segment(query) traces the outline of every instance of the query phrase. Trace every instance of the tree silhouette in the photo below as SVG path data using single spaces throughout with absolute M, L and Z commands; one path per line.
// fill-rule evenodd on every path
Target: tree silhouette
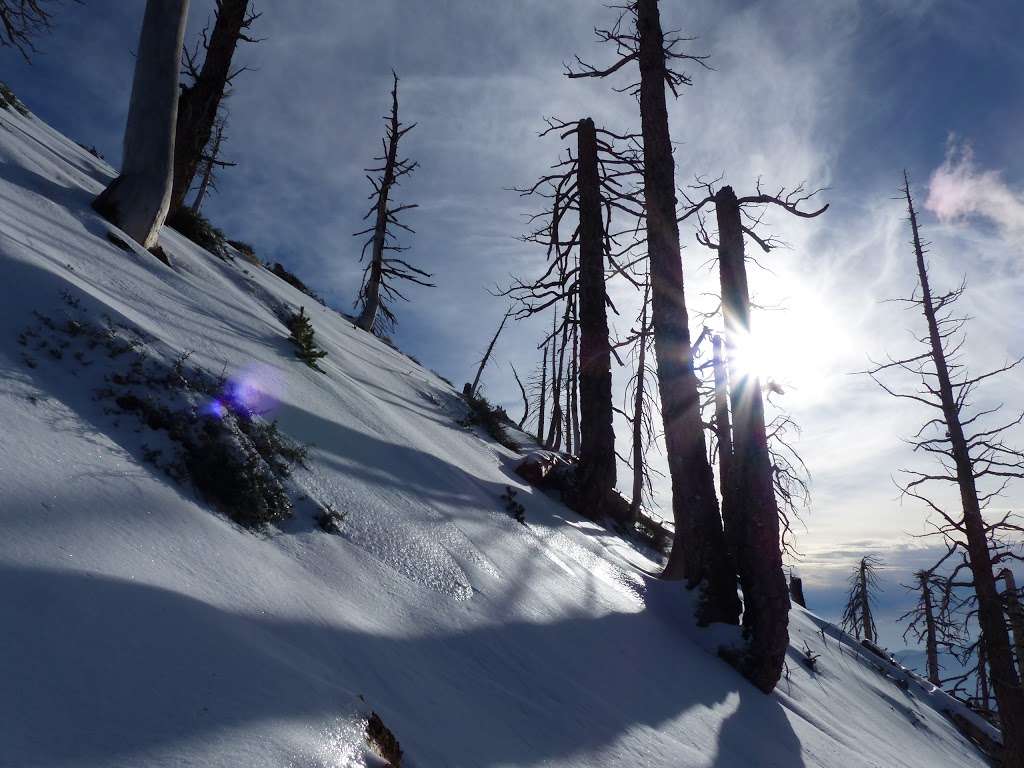
M 681 86 L 690 84 L 689 76 L 673 68 L 678 61 L 703 62 L 703 58 L 679 51 L 686 38 L 663 33 L 657 0 L 634 0 L 618 7 L 621 12 L 612 28 L 595 30 L 599 39 L 614 46 L 618 58 L 610 65 L 600 69 L 579 60 L 565 72 L 569 78 L 601 78 L 612 76 L 635 62 L 641 76 L 623 89 L 638 97 L 642 129 L 645 221 L 652 293 L 652 320 L 665 441 L 671 483 L 675 541 L 663 577 L 686 580 L 690 588 L 701 588 L 697 621 L 737 623 L 740 607 L 736 591 L 736 579 L 728 560 L 700 410 L 698 384 L 693 366 L 676 211 L 675 167 L 668 121 L 666 86 L 676 97 Z M 770 691 L 779 677 L 777 673 L 751 674 L 751 679 L 764 690 Z
M 979 384 L 1019 366 L 1021 358 L 979 375 L 969 374 L 963 360 L 966 318 L 955 313 L 954 307 L 964 290 L 964 284 L 944 293 L 933 293 L 926 257 L 927 250 L 905 172 L 902 193 L 907 205 L 919 288 L 901 303 L 924 314 L 928 332 L 917 339 L 925 350 L 905 358 L 890 358 L 867 372 L 891 396 L 928 406 L 930 417 L 910 442 L 916 451 L 937 458 L 938 468 L 929 471 L 905 470 L 902 494 L 921 501 L 938 518 L 929 520 L 932 535 L 940 536 L 949 550 L 943 559 L 955 554 L 959 559 L 949 577 L 950 588 L 970 588 L 980 630 L 978 646 L 979 668 L 989 668 L 1004 739 L 1003 765 L 1013 768 L 1024 767 L 1024 690 L 1014 666 L 1008 628 L 994 570 L 1007 560 L 1022 558 L 1003 542 L 1007 535 L 1017 536 L 1024 530 L 1009 511 L 993 521 L 983 518 L 983 509 L 1014 479 L 1024 478 L 1024 453 L 1006 443 L 1006 432 L 1024 420 L 1024 414 L 989 427 L 989 420 L 1000 412 L 1000 406 L 978 410 L 970 404 Z M 936 485 L 958 489 L 960 500 L 960 514 L 946 512 L 927 496 L 927 489 Z M 918 382 L 917 389 L 905 390 L 883 380 L 883 376 L 903 372 Z M 979 490 L 979 482 L 988 482 L 993 488 L 986 492 Z
M 386 254 L 403 252 L 408 248 L 398 245 L 393 227 L 412 233 L 412 229 L 398 221 L 398 214 L 416 208 L 417 204 L 393 205 L 392 194 L 401 178 L 411 173 L 418 166 L 417 162 L 400 158 L 398 152 L 400 140 L 415 127 L 416 123 L 405 126 L 399 121 L 398 76 L 393 71 L 392 104 L 390 115 L 384 118 L 387 124 L 382 156 L 373 158 L 384 165 L 367 169 L 367 177 L 373 188 L 369 198 L 373 202 L 363 220 L 373 217 L 375 225 L 355 233 L 355 236 L 369 235 L 362 248 L 361 260 L 365 260 L 367 248 L 371 248 L 371 257 L 364 272 L 363 281 L 356 304 L 362 306 L 356 325 L 366 331 L 384 330 L 394 326 L 396 319 L 390 304 L 396 299 L 407 300 L 394 284 L 403 281 L 433 288 L 430 274 L 410 264 L 404 259 Z
M 182 207 L 198 171 L 202 166 L 218 124 L 218 112 L 229 87 L 236 76 L 245 71 L 245 67 L 232 70 L 232 60 L 239 42 L 260 42 L 246 33 L 261 14 L 250 11 L 250 0 L 217 0 L 213 30 L 208 37 L 206 28 L 193 50 L 184 50 L 184 72 L 192 81 L 182 87 L 178 102 L 175 145 L 173 186 L 170 207 L 172 213 Z M 202 66 L 198 64 L 200 44 L 204 52 Z

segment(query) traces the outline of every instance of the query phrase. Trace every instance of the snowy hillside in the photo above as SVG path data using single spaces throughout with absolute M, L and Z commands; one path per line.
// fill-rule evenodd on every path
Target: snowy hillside
M 160 238 L 173 268 L 137 248 L 126 251 L 107 239 L 110 228 L 88 205 L 113 172 L 37 119 L 0 111 L 0 371 L 0 591 L 4 617 L 0 641 L 0 766 L 255 766 L 336 767 L 382 764 L 365 752 L 366 719 L 375 711 L 402 744 L 405 766 L 671 766 L 675 768 L 767 766 L 924 768 L 983 766 L 986 761 L 932 705 L 946 698 L 914 680 L 903 690 L 892 670 L 809 613 L 793 609 L 788 674 L 771 697 L 759 693 L 714 654 L 718 645 L 736 638 L 730 628 L 694 629 L 689 596 L 677 585 L 650 581 L 639 568 L 654 569 L 639 552 L 525 484 L 514 473 L 516 454 L 458 423 L 466 410 L 450 385 L 261 268 L 212 256 L 169 229 Z M 132 374 L 134 364 L 195 378 L 197 366 L 259 402 L 288 438 L 309 446 L 306 461 L 282 482 L 295 503 L 295 516 L 269 533 L 250 533 L 211 509 L 189 484 L 168 476 L 171 443 L 102 391 Z M 280 313 L 306 307 L 326 356 L 318 373 L 295 358 Z M 325 534 L 312 520 L 318 506 L 344 514 L 341 535 Z M 528 524 L 518 525 L 499 498 L 508 485 L 518 489 Z M 813 669 L 805 663 L 805 647 L 818 656 Z

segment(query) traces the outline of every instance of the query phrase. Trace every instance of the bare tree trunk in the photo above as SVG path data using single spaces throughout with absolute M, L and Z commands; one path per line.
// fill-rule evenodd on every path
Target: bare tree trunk
M 600 519 L 610 507 L 607 502 L 616 482 L 616 461 L 614 444 L 611 357 L 606 310 L 605 256 L 596 129 L 592 119 L 586 118 L 578 123 L 578 170 L 580 246 L 579 250 L 580 380 L 581 414 L 581 437 L 579 477 L 579 510 L 593 519 Z
M 1008 634 L 997 587 L 975 480 L 974 468 L 961 422 L 937 319 L 916 215 L 907 181 L 905 191 L 911 225 L 924 313 L 928 324 L 929 338 L 943 414 L 960 491 L 969 562 L 978 603 L 978 615 L 981 632 L 979 659 L 983 653 L 989 667 L 1003 733 L 1005 768 L 1024 768 L 1024 691 L 1014 669 Z
M 562 448 L 562 423 L 563 419 L 561 399 L 568 325 L 564 322 L 562 332 L 562 338 L 560 342 L 554 341 L 558 345 L 557 368 L 555 366 L 555 349 L 552 350 L 552 411 L 551 422 L 548 437 L 548 445 L 551 450 L 558 451 Z M 567 306 L 562 320 L 568 317 L 569 309 Z
M 874 630 L 874 623 L 870 608 L 870 598 L 867 573 L 867 561 L 862 559 L 860 565 L 859 578 L 861 583 L 860 598 L 860 608 L 864 639 L 872 642 L 876 642 L 877 636 Z
M 545 342 L 543 354 L 543 359 L 541 371 L 541 381 L 538 410 L 537 432 L 536 435 L 538 445 L 544 446 L 544 438 L 545 416 L 547 392 L 547 370 L 548 348 L 549 345 Z
M 203 168 L 201 182 L 191 208 L 194 212 L 199 213 L 203 202 L 213 181 L 214 176 L 223 139 L 224 123 L 219 121 L 216 126 L 209 153 L 203 159 Z
M 723 341 L 720 335 L 715 335 L 712 340 L 713 350 L 713 367 L 715 390 L 715 427 L 717 442 L 719 481 L 721 492 L 721 504 L 724 534 L 729 557 L 737 571 L 742 531 L 740 512 L 735 503 L 732 471 L 733 453 L 731 418 L 729 412 L 728 372 L 723 350 Z
M 938 659 L 938 640 L 930 582 L 931 572 L 921 570 L 918 574 L 920 588 L 922 593 L 922 601 L 925 621 L 926 659 L 928 681 L 937 687 L 941 685 L 940 673 Z
M 665 93 L 666 65 L 663 34 L 657 0 L 637 0 L 637 32 L 639 37 L 640 101 L 643 140 L 646 228 L 653 294 L 652 313 L 664 431 L 672 493 L 675 542 L 663 577 L 673 579 L 685 578 L 690 586 L 703 586 L 699 621 L 737 623 L 740 609 L 733 572 L 728 560 L 699 406 L 698 382 L 694 373 L 676 213 L 675 175 Z
M 517 426 L 521 431 L 529 415 L 529 401 L 527 395 L 526 389 L 521 380 L 514 366 L 510 363 L 514 376 L 521 393 L 524 408 L 523 415 L 517 425 Z
M 180 60 L 189 4 L 187 0 L 147 0 L 140 39 L 124 140 L 122 172 L 93 202 L 94 208 L 144 247 L 151 248 L 156 245 L 160 228 L 168 214 L 171 192 Z
M 579 352 L 578 323 L 574 323 L 572 334 L 573 351 L 572 360 L 571 403 L 571 415 L 573 443 L 578 448 L 581 444 L 581 436 L 579 402 L 579 379 L 580 371 Z
M 471 395 L 475 396 L 477 394 L 480 380 L 483 372 L 498 338 L 503 328 L 511 314 L 511 309 L 505 313 L 498 328 L 486 350 L 481 360 L 470 391 Z
M 1021 605 L 1013 573 L 1009 568 L 1005 568 L 1000 572 L 1000 576 L 1006 585 L 1005 598 L 1007 614 L 1013 634 L 1015 655 L 1017 662 L 1018 678 L 1024 677 L 1024 610 Z
M 649 280 L 645 287 L 641 317 L 641 323 L 639 340 L 640 346 L 638 354 L 636 387 L 634 403 L 632 440 L 633 470 L 632 498 L 630 508 L 631 522 L 635 524 L 639 518 L 642 506 L 642 498 L 644 482 L 644 467 L 645 459 L 643 447 L 643 424 L 647 337 L 649 332 L 647 311 L 650 291 Z
M 726 527 L 739 531 L 737 562 L 744 599 L 744 625 L 751 630 L 747 675 L 763 690 L 770 691 L 781 675 L 788 644 L 788 617 L 790 602 L 782 562 L 779 516 L 766 433 L 762 390 L 758 376 L 730 370 L 729 382 L 732 419 L 732 460 L 728 466 L 727 487 L 732 498 L 727 501 Z M 715 196 L 719 241 L 718 251 L 723 313 L 725 321 L 728 361 L 731 366 L 736 341 L 750 334 L 750 303 L 745 264 L 745 252 L 740 208 L 732 188 L 726 185 Z
M 206 147 L 210 140 L 219 106 L 231 75 L 231 63 L 238 41 L 245 39 L 243 30 L 251 19 L 247 16 L 249 0 L 217 0 L 216 19 L 209 41 L 202 67 L 192 85 L 182 88 L 178 103 L 177 126 L 177 139 L 174 152 L 174 174 L 170 210 L 174 211 L 183 206 L 185 198 L 191 186 Z
M 801 578 L 791 574 L 789 580 L 789 590 L 792 601 L 804 608 L 807 607 L 803 591 Z
M 398 76 L 393 75 L 392 107 L 389 119 L 387 152 L 384 161 L 383 177 L 377 195 L 376 216 L 372 242 L 372 259 L 369 277 L 363 291 L 363 307 L 355 324 L 364 331 L 372 332 L 380 302 L 380 294 L 388 221 L 388 208 L 390 191 L 395 182 L 398 146 L 401 135 L 398 116 Z

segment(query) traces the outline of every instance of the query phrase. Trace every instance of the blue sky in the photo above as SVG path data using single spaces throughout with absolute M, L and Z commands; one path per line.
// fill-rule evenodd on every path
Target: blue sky
M 909 171 L 921 203 L 937 281 L 948 284 L 969 276 L 967 308 L 974 317 L 970 362 L 978 369 L 1024 352 L 1017 310 L 1024 296 L 1020 249 L 1024 241 L 1024 50 L 1018 45 L 1024 10 L 1018 2 L 941 0 L 727 1 L 661 2 L 666 23 L 699 37 L 691 50 L 710 54 L 713 71 L 693 71 L 694 85 L 669 109 L 681 186 L 697 175 L 723 176 L 742 194 L 762 175 L 767 186 L 824 185 L 830 212 L 811 222 L 768 215 L 766 226 L 793 246 L 767 257 L 772 271 L 752 275 L 755 297 L 787 308 L 754 317 L 772 374 L 788 386 L 780 402 L 804 428 L 800 448 L 812 472 L 814 497 L 798 540 L 811 606 L 835 616 L 851 560 L 860 552 L 876 551 L 889 563 L 883 612 L 891 620 L 907 601 L 898 583 L 935 555 L 931 545 L 908 536 L 923 531 L 924 510 L 899 501 L 891 477 L 916 461 L 902 440 L 916 430 L 923 414 L 887 398 L 861 375 L 869 356 L 908 349 L 905 329 L 921 322 L 880 299 L 906 294 L 914 286 L 908 233 L 896 195 L 903 167 Z M 437 289 L 410 288 L 411 304 L 398 306 L 397 344 L 460 386 L 468 377 L 506 307 L 486 290 L 539 269 L 544 254 L 516 240 L 532 207 L 506 188 L 531 182 L 557 157 L 559 141 L 536 138 L 542 116 L 583 117 L 620 131 L 637 128 L 636 104 L 604 82 L 565 80 L 561 66 L 575 55 L 606 62 L 612 54 L 593 43 L 591 28 L 611 21 L 610 12 L 591 0 L 480 2 L 476 0 L 309 0 L 300 4 L 262 2 L 253 33 L 267 40 L 241 48 L 239 61 L 254 68 L 238 78 L 230 103 L 226 157 L 240 165 L 226 172 L 204 211 L 232 237 L 251 242 L 264 260 L 284 262 L 337 307 L 349 311 L 359 286 L 359 231 L 369 189 L 362 171 L 379 147 L 392 67 L 400 74 L 403 119 L 419 123 L 404 147 L 422 166 L 402 187 L 401 198 L 420 205 L 406 220 L 418 233 L 405 239 L 411 261 L 435 274 Z M 88 0 L 82 5 L 64 2 L 30 66 L 5 48 L 3 77 L 39 116 L 117 165 L 143 0 Z M 508 362 L 527 372 L 539 363 L 535 347 L 543 320 L 506 330 L 485 383 L 488 394 L 517 414 L 520 406 Z M 688 299 L 693 309 L 707 307 L 714 279 L 690 230 L 683 230 Z M 989 394 L 1013 408 L 1024 408 L 1022 377 L 1015 373 Z M 638 300 L 625 285 L 612 285 L 622 315 L 612 323 L 627 332 Z M 189 39 L 193 40 L 212 13 L 212 0 L 192 0 Z M 1012 507 L 1024 497 L 1024 488 L 1014 486 L 998 505 Z M 897 647 L 899 632 L 886 624 L 882 638 Z

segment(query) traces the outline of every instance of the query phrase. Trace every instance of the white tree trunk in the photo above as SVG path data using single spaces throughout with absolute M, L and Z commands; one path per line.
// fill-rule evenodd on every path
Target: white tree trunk
M 123 147 L 122 173 L 94 202 L 93 207 L 147 249 L 156 245 L 158 234 L 168 212 L 171 193 L 180 60 L 190 0 L 147 0 L 138 51 Z

